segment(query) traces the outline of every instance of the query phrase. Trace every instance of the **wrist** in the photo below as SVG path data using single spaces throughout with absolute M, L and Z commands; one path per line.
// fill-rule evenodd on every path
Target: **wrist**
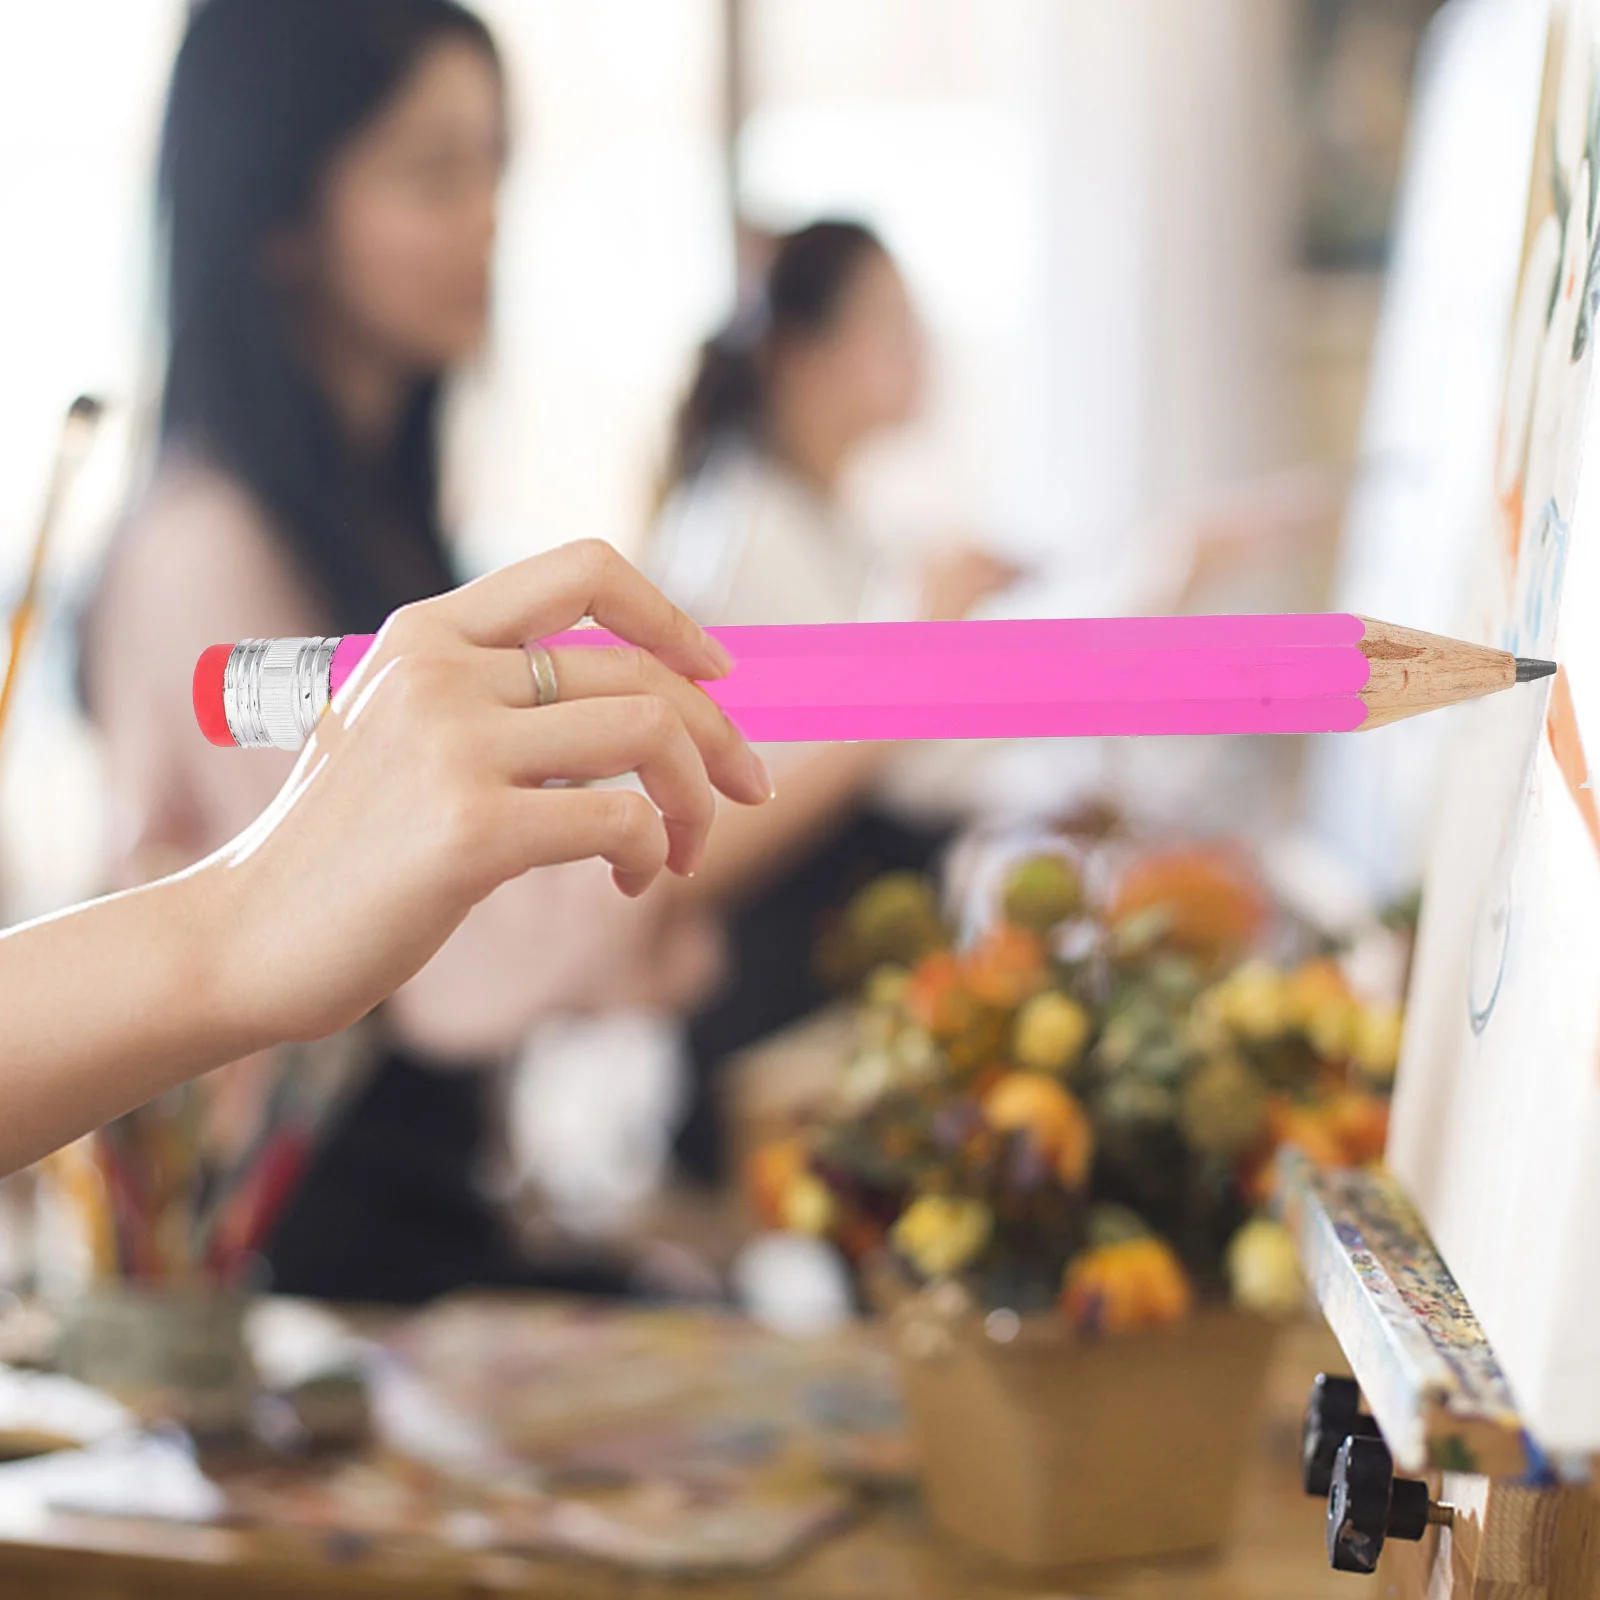
M 259 998 L 248 981 L 250 965 L 246 952 L 249 924 L 237 874 L 224 862 L 212 860 L 152 888 L 170 899 L 163 925 L 169 932 L 163 964 L 173 1014 L 184 1016 L 205 1056 L 223 1061 L 243 1058 L 271 1042 L 270 1019 L 260 1016 Z

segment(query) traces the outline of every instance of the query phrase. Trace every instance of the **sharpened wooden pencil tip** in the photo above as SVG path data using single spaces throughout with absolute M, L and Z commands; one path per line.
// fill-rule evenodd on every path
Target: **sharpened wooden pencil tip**
M 1516 682 L 1521 683 L 1532 682 L 1555 674 L 1559 668 L 1556 663 L 1544 660 L 1525 658 L 1518 658 L 1516 662 Z

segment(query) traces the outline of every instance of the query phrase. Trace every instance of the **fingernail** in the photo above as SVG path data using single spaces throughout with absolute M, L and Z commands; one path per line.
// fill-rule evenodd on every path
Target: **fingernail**
M 769 770 L 759 754 L 752 749 L 749 753 L 753 779 L 755 787 L 769 799 L 773 798 L 776 792 L 774 783 Z
M 733 670 L 735 663 L 731 654 L 723 643 L 708 632 L 705 636 L 709 654 L 719 667 L 722 675 L 726 675 Z
M 696 838 L 690 830 L 677 823 L 668 823 L 668 831 L 671 845 L 669 865 L 675 876 L 684 877 L 692 876 L 702 862 L 707 842 L 703 836 Z

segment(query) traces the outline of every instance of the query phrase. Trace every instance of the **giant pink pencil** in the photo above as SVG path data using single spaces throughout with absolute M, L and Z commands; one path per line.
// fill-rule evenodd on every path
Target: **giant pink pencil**
M 1347 614 L 726 627 L 711 629 L 736 662 L 729 676 L 704 686 L 749 739 L 769 742 L 1348 732 L 1368 728 L 1550 674 L 1555 665 Z M 371 646 L 373 635 L 334 639 L 283 639 L 214 647 L 203 655 L 193 678 L 196 716 L 208 739 L 223 745 L 298 747 Z M 610 633 L 587 627 L 541 641 L 555 652 L 617 643 Z

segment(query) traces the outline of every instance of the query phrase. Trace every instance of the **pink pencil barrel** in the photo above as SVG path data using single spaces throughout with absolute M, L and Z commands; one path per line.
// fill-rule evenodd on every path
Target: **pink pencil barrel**
M 997 621 L 712 628 L 737 663 L 729 677 L 704 686 L 749 738 L 763 742 L 1339 732 L 1359 728 L 1368 712 L 1359 695 L 1370 676 L 1361 618 L 1334 615 Z M 346 636 L 332 648 L 324 696 L 336 694 L 370 648 L 373 636 Z M 592 648 L 618 642 L 602 629 L 580 629 L 543 641 L 552 648 Z M 240 743 L 232 714 L 222 724 L 214 707 L 206 733 L 218 742 Z M 305 641 L 280 641 L 283 658 L 298 643 L 297 661 L 323 660 Z M 221 683 L 228 668 L 211 663 L 210 676 Z M 197 669 L 196 708 L 201 713 L 202 690 Z

